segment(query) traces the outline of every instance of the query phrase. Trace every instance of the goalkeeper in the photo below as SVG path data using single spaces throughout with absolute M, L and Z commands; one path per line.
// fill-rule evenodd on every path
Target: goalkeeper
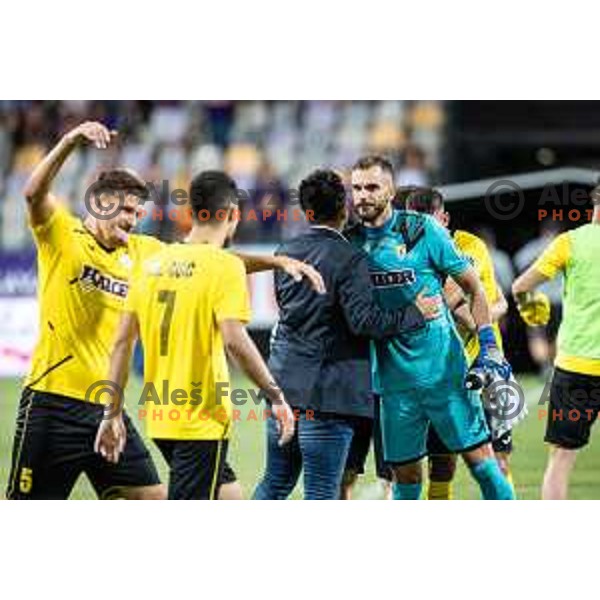
M 485 499 L 514 499 L 514 494 L 493 456 L 482 408 L 476 395 L 465 388 L 466 363 L 463 346 L 448 310 L 446 308 L 437 320 L 430 321 L 423 332 L 374 343 L 376 366 L 374 374 L 382 397 L 380 411 L 384 458 L 393 473 L 393 499 L 419 499 L 421 492 L 421 458 L 425 456 L 427 431 L 431 422 L 446 444 L 454 451 L 462 454 Z M 450 274 L 472 299 L 472 311 L 478 327 L 480 353 L 476 362 L 485 368 L 510 370 L 496 344 L 490 324 L 489 308 L 480 280 L 466 258 L 458 253 L 447 231 L 429 216 L 409 211 L 396 211 L 391 207 L 394 194 L 392 165 L 381 156 L 363 157 L 354 165 L 351 176 L 353 205 L 359 224 L 347 232 L 349 240 L 366 251 L 377 300 L 385 308 L 401 308 L 411 302 L 421 290 L 433 296 L 441 292 L 443 279 Z
M 502 350 L 502 339 L 498 322 L 506 313 L 508 305 L 496 281 L 492 260 L 485 243 L 475 235 L 461 230 L 457 230 L 452 233 L 452 238 L 457 248 L 471 263 L 479 276 L 490 307 L 490 313 L 494 341 L 498 348 Z M 456 469 L 457 455 L 451 452 L 442 441 L 434 428 L 430 426 L 427 443 L 429 476 L 428 499 L 447 500 L 452 498 L 452 482 Z M 476 328 L 467 300 L 459 286 L 448 278 L 445 287 L 446 300 L 453 313 L 459 333 L 463 341 L 469 364 L 473 364 L 479 355 L 480 349 Z M 395 200 L 395 206 L 431 215 L 443 226 L 448 229 L 450 217 L 445 207 L 442 195 L 435 189 L 423 187 L 408 187 L 398 189 Z M 510 425 L 502 420 L 494 419 L 491 411 L 486 408 L 485 413 L 487 422 L 492 434 L 492 447 L 501 469 L 512 486 L 512 478 L 509 461 L 512 450 L 512 433 Z
M 517 278 L 512 287 L 513 294 L 523 320 L 529 326 L 545 325 L 550 317 L 549 300 L 541 293 L 536 291 L 536 287 L 560 274 L 564 273 L 563 316 L 559 329 L 554 373 L 551 382 L 545 439 L 551 447 L 542 487 L 542 499 L 563 499 L 567 498 L 569 479 L 579 450 L 589 442 L 591 428 L 597 417 L 600 407 L 600 186 L 591 191 L 594 208 L 592 222 L 559 235 L 530 268 Z

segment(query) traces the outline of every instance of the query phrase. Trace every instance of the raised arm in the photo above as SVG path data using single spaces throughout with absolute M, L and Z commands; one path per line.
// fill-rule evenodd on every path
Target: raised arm
M 44 224 L 54 211 L 56 201 L 50 190 L 51 185 L 66 160 L 80 142 L 87 141 L 94 143 L 97 148 L 101 149 L 106 148 L 115 132 L 110 132 L 104 125 L 94 122 L 85 122 L 64 135 L 54 147 L 36 167 L 30 176 L 23 191 L 25 197 L 27 201 L 32 226 Z

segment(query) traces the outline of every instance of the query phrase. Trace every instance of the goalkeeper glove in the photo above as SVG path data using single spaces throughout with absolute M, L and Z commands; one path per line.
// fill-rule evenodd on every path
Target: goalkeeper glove
M 512 374 L 512 369 L 497 346 L 493 329 L 491 325 L 481 326 L 478 332 L 480 351 L 478 356 L 467 374 L 465 381 L 465 386 L 469 389 L 480 389 L 488 385 L 490 381 L 497 378 L 509 380 Z
M 529 326 L 542 326 L 547 324 L 550 318 L 550 302 L 546 294 L 537 291 L 535 292 L 528 292 L 524 294 L 520 294 L 517 298 L 517 307 L 523 321 Z

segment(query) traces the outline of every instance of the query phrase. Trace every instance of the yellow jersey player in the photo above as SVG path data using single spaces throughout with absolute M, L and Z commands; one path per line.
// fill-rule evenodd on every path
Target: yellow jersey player
M 13 499 L 67 499 L 80 473 L 86 474 L 99 497 L 104 498 L 119 496 L 134 499 L 164 498 L 164 491 L 151 457 L 130 420 L 126 419 L 128 445 L 123 461 L 117 467 L 108 465 L 93 453 L 93 435 L 102 416 L 102 408 L 89 393 L 92 384 L 104 377 L 108 366 L 109 354 L 121 311 L 127 295 L 129 272 L 133 262 L 159 249 L 160 241 L 130 233 L 136 223 L 138 199 L 147 193 L 145 184 L 133 171 L 114 169 L 101 173 L 89 198 L 91 214 L 83 221 L 71 214 L 50 192 L 51 183 L 68 156 L 81 142 L 91 142 L 101 150 L 109 145 L 114 134 L 98 123 L 85 123 L 65 135 L 34 171 L 25 189 L 31 228 L 37 249 L 40 332 L 18 411 L 7 497 Z M 120 202 L 122 207 L 115 214 L 114 206 Z
M 547 416 L 545 439 L 551 448 L 542 488 L 542 499 L 567 499 L 569 480 L 579 450 L 588 444 L 592 427 L 600 410 L 600 186 L 591 193 L 594 206 L 592 222 L 557 236 L 535 263 L 515 280 L 512 289 L 521 316 L 528 326 L 539 326 L 547 324 L 550 318 L 550 302 L 547 296 L 535 288 L 563 273 L 564 277 L 563 314 L 559 329 L 557 351 L 549 394 L 549 404 L 540 409 L 540 416 Z
M 494 335 L 498 349 L 502 349 L 502 339 L 498 322 L 507 312 L 508 304 L 496 280 L 492 260 L 485 243 L 478 237 L 466 231 L 455 230 L 452 237 L 459 251 L 468 258 L 477 271 L 490 306 L 490 313 Z M 429 473 L 428 499 L 450 499 L 452 495 L 451 483 L 456 469 L 456 455 L 451 453 L 441 441 L 434 428 L 430 427 L 428 439 Z M 479 344 L 475 324 L 470 313 L 466 300 L 458 287 L 450 282 L 446 287 L 448 303 L 453 311 L 465 348 L 469 364 L 474 362 L 479 352 Z M 449 214 L 446 212 L 442 195 L 435 189 L 414 187 L 404 190 L 400 189 L 397 198 L 403 200 L 406 209 L 429 213 L 445 227 L 449 228 Z M 509 458 L 512 449 L 512 435 L 510 429 L 495 433 L 490 413 L 486 409 L 486 418 L 492 434 L 492 447 L 503 472 L 511 482 Z
M 202 221 L 196 218 L 187 244 L 173 244 L 140 264 L 136 271 L 113 351 L 109 379 L 119 391 L 125 385 L 132 346 L 138 334 L 144 348 L 144 368 L 146 388 L 162 390 L 167 382 L 170 395 L 156 403 L 150 400 L 146 413 L 147 429 L 170 467 L 168 499 L 215 499 L 219 480 L 225 461 L 232 422 L 231 385 L 226 358 L 226 351 L 265 395 L 280 426 L 280 443 L 287 443 L 294 434 L 294 416 L 244 326 L 251 316 L 244 264 L 239 258 L 223 250 L 234 234 L 238 221 L 235 217 L 236 184 L 223 172 L 207 171 L 195 177 L 191 184 L 190 195 L 194 216 L 202 212 L 209 218 Z M 96 443 L 97 450 L 109 461 L 118 466 L 121 454 L 127 451 L 125 419 L 121 411 L 117 411 L 101 423 Z
M 81 144 L 90 143 L 101 150 L 109 146 L 116 135 L 98 122 L 86 122 L 68 132 L 34 170 L 25 188 L 30 224 L 38 253 L 40 332 L 18 410 L 7 496 L 13 499 L 67 498 L 81 473 L 86 473 L 100 498 L 121 497 L 135 499 L 166 498 L 166 489 L 161 485 L 154 465 L 140 437 L 128 418 L 124 416 L 128 437 L 127 447 L 118 465 L 110 465 L 93 451 L 93 441 L 103 413 L 100 403 L 108 400 L 98 387 L 108 371 L 110 351 L 128 291 L 128 281 L 133 264 L 160 250 L 163 244 L 154 238 L 131 233 L 137 221 L 139 199 L 147 196 L 146 184 L 138 175 L 128 169 L 113 169 L 101 172 L 85 198 L 90 214 L 83 220 L 72 215 L 51 192 L 51 185 L 69 155 Z M 244 257 L 248 272 L 281 266 L 297 279 L 306 274 L 316 288 L 321 284 L 315 271 L 286 257 Z

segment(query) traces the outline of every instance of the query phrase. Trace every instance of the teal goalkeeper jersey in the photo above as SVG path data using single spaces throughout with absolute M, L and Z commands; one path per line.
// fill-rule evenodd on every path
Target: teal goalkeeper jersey
M 377 300 L 383 308 L 398 309 L 414 303 L 417 294 L 424 290 L 427 296 L 442 295 L 446 275 L 457 276 L 470 267 L 468 259 L 457 250 L 448 232 L 430 216 L 410 211 L 394 211 L 392 217 L 380 228 L 368 228 L 358 224 L 347 231 L 350 241 L 367 251 L 371 278 Z M 467 365 L 463 347 L 449 310 L 444 304 L 439 318 L 429 322 L 424 329 L 386 340 L 372 343 L 373 355 L 372 367 L 374 387 L 382 393 L 420 387 L 445 386 L 463 380 Z

